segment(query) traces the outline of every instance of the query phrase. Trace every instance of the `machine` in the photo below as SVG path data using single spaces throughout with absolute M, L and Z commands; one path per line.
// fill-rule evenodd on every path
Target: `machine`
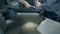
M 5 26 L 6 26 L 6 23 L 5 20 L 9 19 L 10 17 L 15 17 L 17 12 L 20 12 L 21 13 L 21 12 L 23 13 L 23 12 L 26 13 L 27 12 L 27 13 L 39 13 L 40 15 L 43 15 L 45 17 L 49 18 L 49 19 L 55 20 L 55 21 L 60 22 L 60 18 L 59 18 L 60 14 L 59 14 L 60 13 L 59 10 L 60 10 L 60 3 L 59 3 L 60 2 L 59 0 L 56 1 L 56 0 L 53 1 L 51 0 L 51 1 L 47 0 L 47 2 L 41 5 L 41 7 L 40 8 L 35 8 L 33 6 L 29 8 L 24 7 L 24 5 L 15 0 L 13 1 L 12 0 L 10 1 L 10 0 L 7 0 L 7 5 L 6 5 L 7 6 L 6 9 L 7 11 L 6 12 L 0 11 L 0 21 L 1 23 L 0 24 L 3 25 L 0 27 L 0 29 L 2 29 L 1 32 L 3 32 L 3 33 L 0 34 L 4 34 L 4 32 L 5 32 L 6 28 Z M 3 8 L 0 8 L 0 10 Z M 43 11 L 43 13 L 40 12 Z M 33 4 L 33 3 L 30 3 Z M 51 2 L 49 3 L 49 2 Z M 59 8 L 57 9 L 57 8 Z M 12 2 L 11 2 L 12 1 Z M 52 1 L 52 2 L 51 1 Z

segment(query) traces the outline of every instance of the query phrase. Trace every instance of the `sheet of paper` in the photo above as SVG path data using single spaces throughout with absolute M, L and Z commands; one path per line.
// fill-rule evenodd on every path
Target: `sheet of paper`
M 60 34 L 60 23 L 49 19 L 47 18 L 42 22 L 41 23 L 37 28 L 38 31 L 42 34 Z

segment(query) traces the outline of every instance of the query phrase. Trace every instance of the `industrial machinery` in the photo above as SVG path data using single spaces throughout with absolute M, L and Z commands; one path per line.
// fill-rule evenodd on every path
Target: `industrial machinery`
M 1 3 L 0 10 L 0 25 L 1 23 L 0 28 L 0 34 L 5 34 L 6 29 L 7 27 L 6 20 L 7 20 L 11 17 L 15 17 L 17 15 L 15 14 L 19 12 L 22 13 L 39 13 L 39 9 L 34 8 L 33 6 L 29 8 L 23 7 L 25 6 L 17 1 L 16 4 L 16 6 L 14 6 L 15 4 L 15 0 L 14 3 L 9 1 L 10 0 L 6 0 L 6 5 L 1 6 L 3 5 Z M 13 5 L 10 4 L 13 3 Z M 32 2 L 31 4 L 33 4 Z M 4 6 L 4 7 L 3 8 L 3 6 Z M 19 8 L 19 6 L 20 6 L 20 7 Z
M 51 2 L 47 0 L 47 2 L 46 3 L 41 5 L 41 7 L 38 8 L 36 8 L 33 6 L 29 8 L 24 7 L 24 5 L 15 0 L 11 2 L 11 1 L 7 0 L 7 5 L 6 5 L 7 6 L 6 9 L 8 11 L 4 12 L 2 11 L 0 12 L 0 21 L 2 26 L 1 26 L 1 29 L 3 29 L 2 31 L 3 33 L 2 34 L 4 34 L 4 31 L 3 30 L 5 30 L 5 27 L 4 26 L 6 26 L 6 23 L 5 20 L 9 19 L 10 17 L 13 17 L 16 16 L 16 13 L 19 12 L 21 13 L 22 12 L 22 13 L 24 12 L 25 13 L 27 12 L 27 13 L 39 13 L 41 15 L 45 16 L 46 17 L 59 22 L 60 19 L 59 19 L 59 17 L 58 17 L 60 14 L 59 15 L 60 3 L 57 0 L 56 2 L 53 2 L 50 4 L 49 2 Z M 34 4 L 30 2 L 30 4 Z M 55 9 L 54 9 L 54 6 L 55 6 Z M 40 12 L 43 11 L 43 13 Z M 0 10 L 3 9 L 2 8 Z M 56 3 L 57 3 L 57 6 Z M 53 5 L 53 4 L 55 4 Z M 59 8 L 57 9 L 57 8 Z M 56 11 L 58 11 L 56 12 Z M 3 17 L 5 17 L 3 18 Z M 6 18 L 4 19 L 4 18 Z M 1 20 L 3 20 L 1 21 Z M 4 25 L 3 25 L 4 24 Z M 3 28 L 4 28 L 4 29 Z

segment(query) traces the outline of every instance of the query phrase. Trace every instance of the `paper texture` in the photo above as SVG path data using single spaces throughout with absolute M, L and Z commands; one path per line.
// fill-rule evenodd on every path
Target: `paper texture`
M 40 34 L 60 34 L 60 23 L 54 21 L 47 18 L 42 22 L 41 23 L 37 28 L 38 31 L 42 33 Z

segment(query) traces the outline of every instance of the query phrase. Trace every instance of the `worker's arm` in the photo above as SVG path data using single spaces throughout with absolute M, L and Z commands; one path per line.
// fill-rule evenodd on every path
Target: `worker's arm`
M 31 6 L 27 1 L 23 0 L 19 0 L 20 3 L 24 4 L 26 8 L 29 8 Z

